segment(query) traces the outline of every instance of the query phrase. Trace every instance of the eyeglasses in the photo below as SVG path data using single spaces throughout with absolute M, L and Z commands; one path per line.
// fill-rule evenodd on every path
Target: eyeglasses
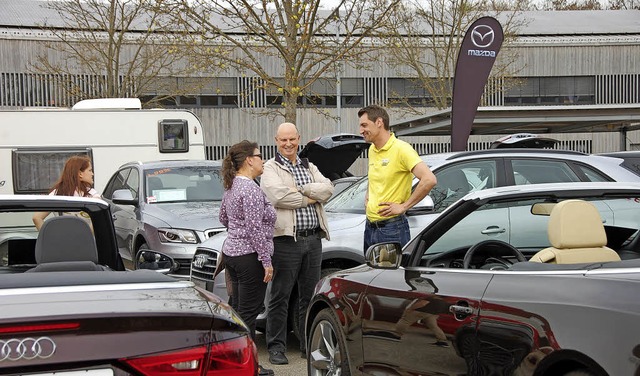
M 251 155 L 251 157 L 257 157 L 261 159 L 262 159 L 262 154 L 253 154 L 255 155 Z

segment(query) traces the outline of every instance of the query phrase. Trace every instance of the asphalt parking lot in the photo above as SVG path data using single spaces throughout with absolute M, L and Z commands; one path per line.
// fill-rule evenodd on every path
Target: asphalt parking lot
M 299 341 L 296 336 L 291 333 L 289 334 L 287 346 L 288 348 L 287 357 L 289 361 L 289 365 L 273 365 L 269 363 L 265 337 L 264 333 L 257 332 L 256 344 L 258 349 L 259 363 L 266 368 L 272 369 L 277 376 L 298 376 L 307 374 L 306 364 L 306 360 L 300 357 L 299 345 Z

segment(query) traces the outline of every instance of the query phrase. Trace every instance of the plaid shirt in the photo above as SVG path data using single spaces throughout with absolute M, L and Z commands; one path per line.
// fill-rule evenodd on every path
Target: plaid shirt
M 319 228 L 320 224 L 315 208 L 315 204 L 296 209 L 296 231 Z M 301 163 L 299 158 L 297 156 L 295 164 L 293 163 L 287 158 L 278 153 L 288 169 L 293 175 L 297 186 L 299 187 L 312 182 L 311 176 L 308 170 Z

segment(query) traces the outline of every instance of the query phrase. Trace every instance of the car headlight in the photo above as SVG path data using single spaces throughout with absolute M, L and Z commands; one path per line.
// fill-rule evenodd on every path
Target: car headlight
M 158 231 L 161 242 L 166 243 L 189 243 L 193 244 L 197 243 L 197 237 L 194 231 L 189 230 L 175 229 L 160 228 Z

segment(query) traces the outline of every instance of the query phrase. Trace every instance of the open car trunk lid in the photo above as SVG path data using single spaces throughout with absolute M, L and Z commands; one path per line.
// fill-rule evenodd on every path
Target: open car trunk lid
M 317 166 L 321 173 L 326 177 L 332 180 L 352 175 L 347 171 L 356 160 L 369 145 L 362 136 L 354 134 L 335 134 L 320 137 L 310 141 L 306 145 L 299 153 L 300 158 L 308 158 L 310 162 Z

